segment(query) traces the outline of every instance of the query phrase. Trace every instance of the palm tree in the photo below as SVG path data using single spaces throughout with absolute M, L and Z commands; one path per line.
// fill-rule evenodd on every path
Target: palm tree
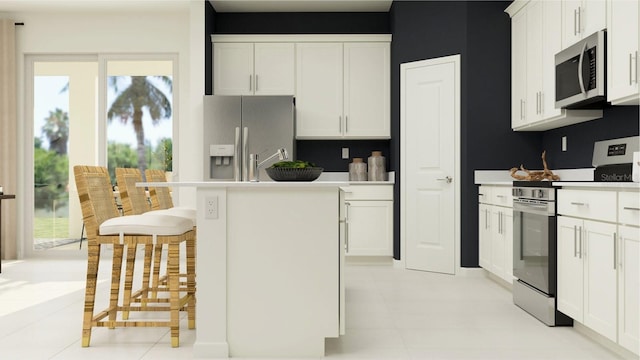
M 49 116 L 45 119 L 45 123 L 42 127 L 42 131 L 49 141 L 49 150 L 54 151 L 60 155 L 67 155 L 67 147 L 69 136 L 69 118 L 68 113 L 57 107 L 54 111 L 49 111 Z
M 111 86 L 115 89 L 117 96 L 108 111 L 107 116 L 109 122 L 118 117 L 122 123 L 127 124 L 131 120 L 136 136 L 137 147 L 138 167 L 142 172 L 147 168 L 145 148 L 145 137 L 142 119 L 143 115 L 143 109 L 146 108 L 150 114 L 153 124 L 157 125 L 161 119 L 165 119 L 170 117 L 172 113 L 171 103 L 164 93 L 160 90 L 149 80 L 147 76 L 131 76 L 131 84 L 126 88 L 122 92 L 118 93 L 117 82 L 119 77 L 110 77 Z M 166 76 L 158 76 L 158 78 L 168 85 L 171 89 L 172 83 L 171 78 Z

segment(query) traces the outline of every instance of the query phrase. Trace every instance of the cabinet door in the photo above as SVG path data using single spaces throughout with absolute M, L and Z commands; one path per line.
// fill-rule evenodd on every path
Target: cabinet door
M 566 48 L 580 40 L 606 27 L 606 0 L 564 0 L 562 10 L 564 22 L 563 33 L 563 48 Z
M 616 308 L 617 290 L 617 267 L 615 254 L 616 226 L 612 224 L 584 220 L 585 237 L 583 254 L 584 258 L 585 284 L 584 290 L 585 294 L 584 301 L 584 324 L 611 340 L 616 342 L 617 318 Z
M 390 138 L 390 56 L 389 52 L 390 47 L 388 43 L 344 43 L 344 136 L 352 138 Z
M 213 43 L 213 71 L 214 95 L 249 95 L 253 94 L 253 69 L 254 65 L 253 60 L 253 43 Z
M 295 55 L 294 50 L 296 46 L 292 43 L 256 43 L 254 47 L 255 76 L 254 81 L 254 91 L 255 95 L 294 95 L 294 84 L 295 66 L 294 68 Z
M 505 255 L 504 278 L 507 282 L 512 283 L 513 281 L 513 262 L 514 258 L 513 249 L 513 210 L 509 208 L 505 208 L 503 212 L 502 231 L 504 237 L 505 251 Z
M 583 0 L 580 17 L 580 22 L 579 24 L 582 38 L 589 36 L 596 32 L 606 28 L 606 0 Z
M 542 57 L 543 41 L 542 37 L 543 31 L 543 9 L 544 5 L 542 1 L 534 1 L 529 3 L 526 9 L 527 17 L 527 34 L 526 39 L 527 55 L 526 74 L 527 90 L 526 97 L 528 105 L 526 111 L 526 123 L 534 122 L 542 118 L 541 110 L 542 108 L 541 102 L 542 84 L 542 67 L 543 55 Z
M 296 47 L 296 104 L 297 138 L 341 138 L 343 129 L 343 45 L 339 43 L 298 43 Z
M 579 322 L 583 322 L 583 264 L 581 244 L 584 240 L 581 235 L 583 223 L 582 220 L 564 216 L 558 216 L 557 221 L 557 297 L 557 306 L 558 310 Z
M 540 2 L 543 4 L 542 23 L 542 46 L 541 69 L 542 86 L 540 98 L 541 113 L 542 117 L 546 119 L 562 115 L 562 110 L 555 107 L 555 54 L 562 50 L 562 45 L 562 21 L 561 4 L 560 0 L 549 0 Z
M 562 44 L 563 48 L 566 48 L 580 40 L 581 38 L 579 22 L 579 18 L 582 6 L 582 0 L 562 0 L 563 28 L 563 40 Z
M 619 226 L 618 259 L 618 309 L 619 313 L 618 318 L 618 340 L 619 344 L 636 354 L 640 354 L 640 228 L 625 226 Z
M 523 9 L 512 18 L 512 110 L 512 128 L 516 128 L 525 124 L 526 114 L 527 62 L 526 44 L 527 32 L 527 22 L 526 9 Z
M 626 104 L 633 104 L 634 102 L 627 102 L 626 98 L 631 97 L 637 106 L 639 93 L 638 78 L 638 53 L 639 11 L 638 0 L 617 0 L 609 1 L 607 11 L 609 18 L 607 30 L 607 70 L 608 100 L 615 104 L 619 102 Z
M 491 270 L 491 220 L 491 206 L 484 204 L 479 204 L 479 265 L 487 270 Z
M 506 261 L 505 257 L 506 253 L 505 238 L 504 234 L 505 230 L 503 225 L 504 219 L 504 215 L 503 215 L 505 208 L 493 206 L 491 210 L 491 255 L 491 272 L 504 279 Z
M 347 227 L 347 255 L 360 255 L 393 256 L 393 201 L 349 201 L 346 206 L 348 226 Z

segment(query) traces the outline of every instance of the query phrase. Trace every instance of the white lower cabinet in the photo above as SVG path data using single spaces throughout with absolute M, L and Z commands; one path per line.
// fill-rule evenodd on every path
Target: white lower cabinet
M 393 256 L 393 185 L 351 185 L 345 195 L 345 244 L 346 256 Z
M 618 296 L 618 342 L 622 346 L 636 354 L 640 354 L 640 228 L 620 225 L 618 229 Z
M 559 216 L 558 221 L 558 279 L 557 294 L 558 310 L 569 316 L 610 339 L 616 342 L 616 326 L 617 322 L 616 305 L 617 294 L 616 287 L 617 272 L 615 262 L 615 249 L 616 225 L 594 221 L 577 219 L 564 216 Z
M 558 262 L 557 285 L 557 304 L 558 310 L 610 340 L 635 353 L 640 355 L 640 227 L 634 226 L 638 222 L 637 218 L 625 213 L 636 211 L 639 196 L 638 192 L 621 192 L 601 190 L 560 189 L 558 193 L 558 231 L 557 254 Z
M 510 283 L 513 281 L 513 214 L 511 196 L 511 188 L 502 186 L 487 186 L 485 185 L 480 187 L 479 208 L 479 265 L 486 270 Z

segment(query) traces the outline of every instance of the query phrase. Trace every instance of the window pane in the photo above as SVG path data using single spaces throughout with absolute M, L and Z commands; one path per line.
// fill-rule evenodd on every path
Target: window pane
M 107 61 L 107 143 L 108 169 L 115 184 L 115 167 L 139 168 L 144 174 L 144 169 L 161 169 L 167 171 L 172 171 L 172 115 L 173 111 L 172 74 L 173 65 L 171 61 Z

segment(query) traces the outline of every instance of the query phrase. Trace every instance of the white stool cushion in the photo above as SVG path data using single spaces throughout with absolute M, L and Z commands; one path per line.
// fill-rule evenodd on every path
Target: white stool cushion
M 193 225 L 192 221 L 186 218 L 161 214 L 152 215 L 130 215 L 112 218 L 102 223 L 99 228 L 100 235 L 117 235 L 121 234 L 156 235 L 160 236 L 165 235 L 179 235 L 184 233 L 193 229 Z
M 196 226 L 196 222 L 197 214 L 195 209 L 188 208 L 182 207 L 173 207 L 168 209 L 154 210 L 143 213 L 143 215 L 150 215 L 159 214 L 168 215 L 186 218 L 192 221 L 193 228 Z

